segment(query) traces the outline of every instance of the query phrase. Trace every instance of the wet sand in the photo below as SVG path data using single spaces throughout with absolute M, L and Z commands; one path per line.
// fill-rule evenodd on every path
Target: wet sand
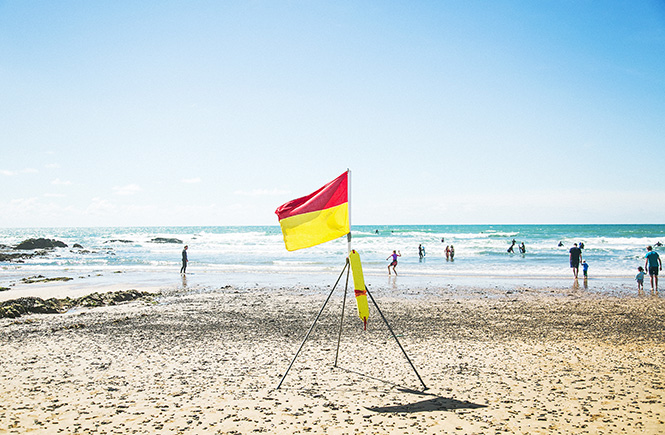
M 0 319 L 0 433 L 207 433 L 216 434 L 279 433 L 392 434 L 415 433 L 531 433 L 665 433 L 665 298 L 617 297 L 570 290 L 528 289 L 502 290 L 445 288 L 421 292 L 413 288 L 405 298 L 375 290 L 373 294 L 428 388 L 422 386 L 373 306 L 367 332 L 355 314 L 355 298 L 348 296 L 338 363 L 334 366 L 341 308 L 341 291 L 336 292 L 279 391 L 275 389 L 327 295 L 327 289 L 293 287 L 278 289 L 228 287 L 195 292 L 167 291 L 153 303 L 140 302 L 90 309 L 77 309 L 63 315 L 32 315 L 14 319 Z

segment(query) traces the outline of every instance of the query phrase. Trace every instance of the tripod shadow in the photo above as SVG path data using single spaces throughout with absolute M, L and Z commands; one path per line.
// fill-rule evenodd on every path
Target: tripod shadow
M 359 372 L 338 366 L 337 368 L 346 372 L 374 380 L 396 387 L 398 391 L 419 396 L 428 396 L 432 398 L 418 402 L 382 407 L 365 407 L 365 409 L 378 413 L 410 413 L 440 411 L 450 411 L 460 409 L 475 409 L 488 407 L 486 405 L 478 404 L 466 401 L 462 401 L 451 398 L 446 398 L 421 390 L 417 390 L 406 387 Z
M 458 409 L 474 409 L 487 407 L 485 405 L 475 404 L 475 403 L 437 396 L 433 398 L 413 403 L 408 403 L 400 405 L 396 405 L 383 407 L 366 407 L 367 410 L 379 413 L 412 413 L 421 412 L 444 411 L 450 411 Z

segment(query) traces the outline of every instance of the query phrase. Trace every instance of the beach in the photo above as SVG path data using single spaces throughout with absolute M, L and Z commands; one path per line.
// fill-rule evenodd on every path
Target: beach
M 665 164 L 665 1 L 374 1 L 370 2 L 326 1 L 0 1 L 1 152 L 0 227 L 0 434 L 287 435 L 522 434 L 665 434 L 665 288 L 661 263 L 665 256 L 665 185 L 657 180 Z M 661 273 L 661 293 L 650 291 L 656 274 Z
M 332 287 L 296 285 L 280 287 L 226 285 L 206 288 L 165 287 L 154 299 L 95 308 L 75 308 L 63 314 L 26 315 L 15 319 L 0 319 L 0 433 L 217 433 L 222 434 L 273 433 L 399 434 L 408 433 L 665 433 L 665 375 L 665 303 L 662 297 L 619 296 L 585 291 L 583 287 L 555 288 L 518 287 L 513 289 L 451 286 L 423 289 L 412 287 L 405 296 L 380 288 L 370 290 L 427 388 L 423 386 L 373 305 L 366 332 L 357 316 L 353 294 L 348 294 L 337 363 L 335 367 L 344 286 L 337 288 L 280 388 L 276 388 Z

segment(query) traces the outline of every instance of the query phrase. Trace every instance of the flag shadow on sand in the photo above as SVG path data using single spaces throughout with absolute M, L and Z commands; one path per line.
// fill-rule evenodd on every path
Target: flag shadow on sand
M 414 403 L 381 407 L 366 407 L 367 410 L 379 413 L 412 413 L 421 412 L 444 411 L 450 411 L 458 409 L 469 409 L 484 408 L 487 406 L 470 402 L 436 396 L 434 398 Z
M 440 411 L 450 411 L 458 409 L 471 409 L 486 408 L 487 406 L 466 401 L 462 401 L 450 398 L 441 397 L 425 391 L 402 387 L 394 383 L 349 369 L 338 367 L 341 370 L 367 378 L 373 379 L 395 387 L 398 391 L 419 396 L 428 396 L 433 398 L 427 400 L 423 400 L 418 402 L 382 407 L 365 407 L 365 409 L 378 413 L 410 413 Z

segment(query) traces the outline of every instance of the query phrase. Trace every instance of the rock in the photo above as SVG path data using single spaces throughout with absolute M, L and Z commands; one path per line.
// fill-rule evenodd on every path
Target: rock
M 34 297 L 25 297 L 0 303 L 0 318 L 15 318 L 27 314 L 54 314 L 61 313 L 75 306 L 92 307 L 97 307 L 107 305 L 114 305 L 121 302 L 126 302 L 141 299 L 149 299 L 157 295 L 156 294 L 147 292 L 142 292 L 135 290 L 128 290 L 124 291 L 109 292 L 102 294 L 96 292 L 86 296 L 76 299 L 67 298 L 61 299 L 52 298 L 45 300 Z
M 11 289 L 7 287 L 6 287 L 0 287 L 0 292 L 5 291 L 7 291 Z
M 50 248 L 63 247 L 69 247 L 65 243 L 57 240 L 51 239 L 40 238 L 36 239 L 28 239 L 22 242 L 13 249 L 18 250 L 30 250 Z
M 14 306 L 13 305 L 9 305 L 7 306 L 0 306 L 0 318 L 13 318 L 20 317 L 21 313 L 15 310 Z
M 107 296 L 105 299 L 109 305 L 113 305 L 120 302 L 125 302 L 134 300 L 139 299 L 143 297 L 143 293 L 133 289 L 131 290 L 110 292 L 105 295 Z
M 183 241 L 180 240 L 175 238 L 166 238 L 158 237 L 150 240 L 150 242 L 155 243 L 168 243 L 179 244 L 183 244 Z
M 13 262 L 22 263 L 24 259 L 31 258 L 40 254 L 32 253 L 10 253 L 8 254 L 0 254 L 0 262 Z
M 11 300 L 0 303 L 0 318 L 3 317 L 15 318 L 25 314 L 36 313 L 59 313 L 61 308 L 58 299 L 53 299 L 45 300 L 35 297 L 25 297 L 14 300 Z
M 73 246 L 73 248 L 83 249 L 83 246 L 77 243 L 76 242 Z
M 42 275 L 37 275 L 39 276 L 34 276 L 26 278 L 22 278 L 21 281 L 27 284 L 34 283 L 43 282 L 64 281 L 68 281 L 73 280 L 73 278 L 67 277 L 63 277 L 47 278 Z
M 99 293 L 96 292 L 89 295 L 82 297 L 77 300 L 77 305 L 85 307 L 98 307 L 104 305 L 104 301 Z
M 64 281 L 70 281 L 74 279 L 67 276 L 60 276 L 53 278 L 47 278 L 41 275 L 32 277 L 28 278 L 24 278 L 20 280 L 27 284 L 31 284 L 37 282 L 41 282 Z
M 111 239 L 113 240 L 108 240 L 103 243 L 134 243 L 133 241 L 129 240 L 115 239 Z

